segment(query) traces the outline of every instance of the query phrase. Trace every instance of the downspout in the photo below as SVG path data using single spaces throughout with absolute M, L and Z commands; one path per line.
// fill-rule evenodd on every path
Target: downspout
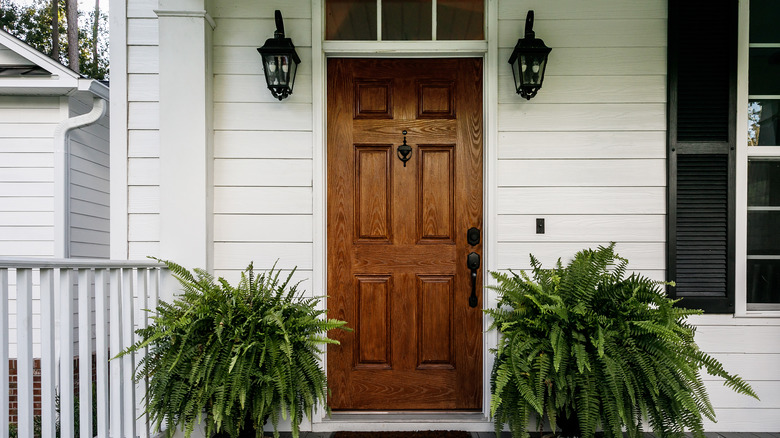
M 68 258 L 70 254 L 69 238 L 70 234 L 70 210 L 69 206 L 70 184 L 69 174 L 70 162 L 70 131 L 90 125 L 96 122 L 105 115 L 107 107 L 105 98 L 95 94 L 93 98 L 93 108 L 89 113 L 64 119 L 57 126 L 54 133 L 54 183 L 56 188 L 58 180 L 62 182 L 61 190 L 56 190 L 54 194 L 54 226 L 55 230 L 54 253 L 54 258 Z M 63 229 L 57 230 L 59 224 Z

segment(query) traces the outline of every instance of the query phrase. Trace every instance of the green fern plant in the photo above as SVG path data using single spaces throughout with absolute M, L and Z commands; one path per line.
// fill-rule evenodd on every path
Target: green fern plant
M 694 340 L 695 328 L 686 322 L 686 317 L 703 312 L 675 306 L 676 301 L 666 297 L 661 283 L 636 274 L 626 275 L 627 260 L 614 253 L 614 244 L 580 251 L 565 268 L 559 260 L 554 269 L 543 269 L 538 260 L 531 255 L 532 279 L 525 273 L 491 273 L 499 284 L 492 288 L 500 295 L 497 308 L 484 311 L 494 319 L 491 328 L 501 332 L 491 377 L 491 412 L 498 433 L 507 423 L 514 438 L 527 438 L 529 420 L 534 417 L 540 426 L 546 419 L 555 431 L 562 418 L 577 418 L 581 438 L 592 438 L 599 427 L 607 437 L 622 437 L 624 429 L 631 438 L 639 436 L 645 420 L 657 435 L 682 438 L 684 430 L 703 438 L 703 416 L 715 422 L 715 414 L 700 375 L 702 367 L 711 375 L 725 378 L 725 385 L 739 393 L 758 398 L 752 388 L 742 379 L 725 371 L 720 363 L 699 349 Z
M 136 331 L 141 340 L 119 356 L 149 348 L 148 354 L 139 361 L 135 376 L 137 381 L 148 379 L 146 411 L 158 432 L 164 422 L 170 438 L 179 426 L 188 438 L 198 422 L 205 421 L 206 436 L 262 436 L 263 426 L 270 417 L 276 438 L 280 418 L 291 419 L 293 436 L 299 437 L 299 426 L 304 416 L 310 417 L 319 402 L 326 400 L 326 377 L 319 360 L 321 344 L 339 343 L 327 337 L 328 330 L 346 327 L 344 321 L 323 318 L 326 310 L 318 310 L 319 298 L 306 297 L 291 281 L 293 273 L 280 280 L 280 272 L 273 270 L 256 276 L 251 263 L 241 274 L 240 282 L 234 287 L 222 278 L 217 279 L 201 269 L 190 271 L 170 261 L 162 261 L 182 286 L 182 293 L 171 303 L 161 302 L 154 313 L 151 325 Z

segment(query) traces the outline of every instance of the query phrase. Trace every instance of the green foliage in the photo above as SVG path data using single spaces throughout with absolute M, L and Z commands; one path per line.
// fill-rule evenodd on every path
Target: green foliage
M 171 303 L 160 302 L 150 327 L 137 330 L 142 340 L 119 356 L 149 347 L 149 353 L 139 361 L 136 380 L 149 379 L 145 407 L 158 432 L 165 421 L 169 437 L 180 426 L 188 437 L 198 422 L 206 421 L 207 437 L 216 431 L 236 438 L 243 429 L 250 428 L 262 437 L 262 427 L 270 417 L 277 438 L 279 418 L 291 418 L 294 437 L 298 437 L 300 424 L 304 415 L 310 417 L 318 402 L 326 400 L 326 377 L 319 361 L 320 345 L 338 342 L 327 337 L 325 332 L 345 326 L 343 321 L 321 318 L 326 311 L 317 309 L 320 298 L 308 298 L 291 283 L 292 273 L 282 281 L 274 270 L 256 276 L 251 263 L 243 273 L 236 288 L 220 277 L 217 281 L 207 272 L 197 269 L 193 273 L 172 262 L 163 261 L 182 286 L 184 292 Z
M 666 297 L 660 283 L 636 274 L 625 276 L 627 261 L 615 254 L 613 245 L 580 251 L 565 268 L 559 260 L 555 269 L 543 269 L 538 260 L 531 256 L 533 281 L 525 272 L 518 274 L 491 273 L 499 284 L 493 288 L 500 296 L 497 308 L 484 311 L 493 318 L 493 325 L 502 335 L 495 353 L 495 362 L 491 377 L 491 412 L 498 432 L 507 423 L 515 438 L 526 438 L 529 419 L 534 416 L 540 425 L 547 418 L 554 430 L 559 416 L 577 417 L 583 438 L 592 438 L 598 426 L 609 437 L 621 437 L 624 429 L 632 437 L 638 437 L 645 418 L 656 434 L 681 438 L 685 429 L 703 438 L 703 416 L 715 422 L 715 415 L 700 375 L 700 370 L 725 379 L 725 385 L 739 393 L 758 398 L 750 386 L 738 376 L 727 373 L 715 359 L 700 350 L 694 341 L 695 328 L 685 321 L 688 316 L 702 312 L 673 306 L 676 301 Z
M 52 19 L 51 2 L 47 0 L 37 0 L 31 5 L 20 5 L 11 0 L 0 0 L 0 27 L 17 37 L 44 54 L 51 56 L 52 50 L 52 32 L 51 25 Z M 96 65 L 92 59 L 91 48 L 94 43 L 92 35 L 92 27 L 96 16 L 93 11 L 87 14 L 80 14 L 83 18 L 83 22 L 79 29 L 79 58 L 80 72 L 86 76 L 95 79 L 108 79 L 108 16 L 101 12 L 99 18 L 101 32 L 98 36 L 98 61 Z M 65 16 L 65 0 L 60 0 L 58 13 L 60 54 L 58 61 L 64 65 L 68 65 L 67 54 L 68 47 Z

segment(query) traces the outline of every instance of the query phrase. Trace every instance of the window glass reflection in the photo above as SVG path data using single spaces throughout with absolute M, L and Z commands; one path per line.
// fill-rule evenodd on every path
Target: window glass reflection
M 432 0 L 382 0 L 382 40 L 432 40 Z
M 778 118 L 780 115 L 780 100 L 767 99 L 765 100 L 750 100 L 748 104 L 748 146 L 778 146 L 778 129 L 780 129 L 780 123 Z
M 376 0 L 326 0 L 326 34 L 325 38 L 329 40 L 377 40 L 377 4 Z
M 437 40 L 480 40 L 484 39 L 484 0 L 437 0 Z

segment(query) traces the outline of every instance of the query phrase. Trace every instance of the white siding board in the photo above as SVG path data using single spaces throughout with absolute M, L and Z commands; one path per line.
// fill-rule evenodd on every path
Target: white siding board
M 46 182 L 14 182 L 12 183 L 0 183 L 0 197 L 18 197 L 22 198 L 30 196 L 32 197 L 51 196 L 53 193 L 54 184 Z
M 214 247 L 214 269 L 235 269 L 246 266 L 250 261 L 254 261 L 255 269 L 268 270 L 275 264 L 280 269 L 291 269 L 295 267 L 306 270 L 312 270 L 312 263 L 313 245 L 309 243 L 233 243 L 215 242 Z
M 159 248 L 159 242 L 130 241 L 128 244 L 128 258 L 132 260 L 145 260 L 148 256 L 152 256 L 156 257 L 160 255 Z
M 612 215 L 627 214 L 631 215 L 640 214 L 666 214 L 666 187 L 636 188 L 632 187 L 532 187 L 528 188 L 502 188 L 497 191 L 497 214 L 603 214 Z
M 127 62 L 128 74 L 155 74 L 159 73 L 159 51 L 157 46 L 128 46 L 127 51 L 128 62 Z
M 159 29 L 157 19 L 147 19 L 143 18 L 135 19 L 131 18 L 127 20 L 127 43 L 131 46 L 141 45 L 154 46 L 158 45 L 159 41 Z
M 54 167 L 53 154 L 49 152 L 0 152 L 0 167 Z
M 770 340 L 780 340 L 780 326 L 744 326 L 740 327 L 728 326 L 698 326 L 695 339 L 702 350 L 711 353 L 775 354 L 780 353 L 780 342 L 766 342 Z M 780 374 L 780 366 L 777 367 L 778 374 Z
M 39 168 L 0 167 L 0 182 L 52 182 L 54 179 L 53 175 L 54 173 L 53 167 Z
M 214 76 L 214 88 L 215 102 L 219 103 L 240 102 L 254 102 L 277 103 L 278 101 L 268 90 L 264 76 L 260 74 L 249 75 L 245 74 L 219 74 Z M 283 102 L 290 103 L 306 103 L 311 104 L 312 100 L 311 87 L 312 79 L 311 75 L 296 74 L 294 92 Z
M 53 227 L 49 226 L 4 226 L 6 225 L 0 221 L 0 241 L 53 241 L 54 237 L 54 232 Z M 11 254 L 2 254 L 6 256 Z
M 665 242 L 666 234 L 666 216 L 661 214 L 653 215 L 499 215 L 496 219 L 496 235 L 499 242 L 577 242 L 600 241 L 643 242 Z M 545 234 L 536 234 L 536 219 L 541 216 L 545 221 Z
M 276 9 L 282 10 L 285 21 L 289 19 L 311 18 L 311 2 L 305 1 L 275 0 L 264 0 L 261 2 L 251 2 L 241 1 L 219 2 L 214 3 L 213 13 L 214 17 L 227 18 L 256 19 L 266 19 L 273 16 Z
M 155 130 L 132 130 L 128 132 L 128 158 L 159 158 L 159 154 L 160 140 L 159 131 Z
M 30 61 L 3 45 L 0 45 L 0 65 L 34 65 Z
M 607 130 L 622 131 L 642 131 L 657 130 L 662 131 L 666 129 L 665 104 L 538 104 L 531 102 L 499 105 L 498 126 L 500 131 L 603 131 Z
M 539 186 L 543 187 L 566 186 L 647 186 L 666 187 L 666 160 L 661 159 L 649 160 L 618 159 L 620 160 L 499 160 L 497 169 L 498 173 L 498 185 L 505 187 L 524 187 Z
M 307 187 L 283 187 L 278 188 L 266 187 L 214 187 L 214 212 L 220 214 L 312 214 L 312 189 Z
M 39 110 L 43 109 L 50 110 L 55 110 L 59 111 L 60 105 L 59 98 L 50 96 L 9 95 L 0 95 L 0 110 Z M 2 118 L 1 120 L 5 121 L 8 119 Z
M 263 74 L 262 66 L 259 55 L 256 49 L 266 39 L 262 39 L 257 42 L 243 46 L 215 46 L 213 53 L 214 74 L 247 74 L 252 75 Z M 295 43 L 297 52 L 302 61 L 298 68 L 297 75 L 312 75 L 311 62 L 307 62 L 311 57 L 311 48 L 307 47 L 301 47 L 296 40 Z M 263 38 L 272 37 L 272 32 Z
M 220 215 L 214 216 L 214 240 L 220 242 L 313 242 L 313 220 L 311 215 Z
M 729 353 L 712 353 L 711 355 L 721 363 L 727 371 L 739 374 L 742 378 L 752 381 L 777 381 L 779 372 L 778 365 L 780 362 L 780 354 L 763 353 L 759 354 Z M 723 381 L 723 379 L 703 374 L 704 381 Z
M 275 103 L 214 103 L 214 128 L 220 130 L 279 130 L 310 131 L 312 127 L 312 106 L 305 104 L 288 104 L 284 102 Z
M 139 213 L 159 213 L 160 195 L 160 190 L 158 186 L 130 186 L 128 189 L 128 211 L 130 214 Z
M 220 186 L 312 186 L 312 160 L 284 159 L 214 159 L 214 185 Z
M 662 131 L 633 131 L 631 132 L 500 132 L 498 138 L 498 151 L 499 159 L 604 159 L 608 158 L 617 159 L 632 159 L 643 158 L 666 159 L 666 133 Z
M 529 254 L 533 254 L 542 263 L 543 267 L 552 268 L 560 257 L 565 264 L 572 259 L 575 253 L 585 248 L 595 248 L 600 245 L 608 245 L 608 242 L 527 242 L 497 243 L 496 252 L 499 262 L 498 269 L 531 269 Z M 658 243 L 636 242 L 625 243 L 617 242 L 616 252 L 629 260 L 628 270 L 665 270 L 665 242 Z
M 160 227 L 160 214 L 130 214 L 128 220 L 128 238 L 132 241 L 139 241 L 143 240 L 150 241 L 159 241 L 160 237 L 159 227 Z
M 0 211 L 0 224 L 7 226 L 53 226 L 54 220 L 53 212 L 20 212 Z
M 159 185 L 160 177 L 160 166 L 159 159 L 153 158 L 132 158 L 128 160 L 128 184 L 132 186 L 143 185 Z
M 156 19 L 157 17 L 153 10 L 158 9 L 158 0 L 128 0 L 126 10 L 127 18 L 152 18 Z
M 0 211 L 13 212 L 49 212 L 53 211 L 53 197 L 0 197 Z
M 556 17 L 547 17 L 535 14 L 533 29 L 539 37 L 543 38 L 547 46 L 555 48 L 612 47 L 664 47 L 666 43 L 666 19 L 640 19 L 611 20 L 605 19 L 571 20 L 561 20 Z M 500 48 L 513 47 L 521 36 L 516 28 L 510 25 L 502 25 L 502 19 L 499 23 L 498 42 Z M 510 23 L 516 23 L 513 19 Z
M 267 38 L 272 38 L 276 28 L 273 14 L 261 19 L 241 19 L 214 17 L 217 25 L 214 30 L 213 39 L 214 46 L 248 46 L 259 47 Z M 296 47 L 310 47 L 312 39 L 311 30 L 311 18 L 289 18 L 284 16 L 285 36 L 292 39 Z M 255 50 L 255 58 L 259 63 L 259 56 Z
M 632 76 L 610 76 L 608 80 L 601 76 L 557 76 L 545 75 L 543 88 L 533 99 L 534 104 L 552 103 L 666 103 L 666 77 L 662 75 Z M 511 75 L 499 76 L 498 97 L 499 103 L 524 103 L 525 99 L 516 94 L 514 81 Z
M 314 292 L 314 295 L 322 295 L 321 291 L 314 291 L 312 285 L 312 278 L 313 270 L 296 269 L 291 279 L 291 284 L 298 284 L 297 291 L 305 291 Z M 231 284 L 237 284 L 240 280 L 240 275 L 244 268 L 249 264 L 249 259 L 243 264 L 241 269 L 219 269 L 214 271 L 214 276 L 223 278 Z M 279 278 L 286 280 L 292 269 L 278 269 L 274 272 L 280 272 Z M 269 271 L 271 268 L 259 268 L 255 263 L 255 275 Z
M 706 383 L 707 388 L 710 398 L 715 403 L 716 413 L 721 409 L 780 409 L 780 382 L 776 381 L 748 381 L 746 382 L 749 383 L 760 398 L 760 400 L 734 392 L 731 388 L 725 387 L 722 383 L 710 382 Z
M 128 129 L 159 129 L 159 102 L 130 102 L 128 105 Z
M 45 138 L 3 138 L 4 130 L 0 130 L 0 153 L 51 153 L 53 149 L 53 144 L 51 139 Z M 0 163 L 7 162 L 4 160 L 0 160 Z
M 604 48 L 564 48 L 556 47 L 550 56 L 550 60 L 546 68 L 545 75 L 555 76 L 568 75 L 609 77 L 610 76 L 641 75 L 666 75 L 666 47 L 649 47 L 627 48 L 618 47 Z M 511 76 L 512 72 L 511 67 L 502 61 L 499 65 L 498 74 Z M 498 59 L 503 60 L 508 60 L 512 52 L 512 48 L 499 49 Z M 544 89 L 540 93 L 544 93 Z
M 56 123 L 12 123 L 8 124 L 0 124 L 0 136 L 6 138 L 53 138 Z
M 132 74 L 128 76 L 128 100 L 134 102 L 154 102 L 159 101 L 159 78 L 157 74 Z
M 498 16 L 503 20 L 521 20 L 520 25 L 525 19 L 527 10 L 534 10 L 536 17 L 540 18 L 544 17 L 548 18 L 581 20 L 594 19 L 651 18 L 667 19 L 667 9 L 666 2 L 661 0 L 624 0 L 620 1 L 608 0 L 591 0 L 584 2 L 577 0 L 559 0 L 555 1 L 541 0 L 525 0 L 522 7 L 518 7 L 516 2 L 510 1 L 498 1 Z
M 313 155 L 312 146 L 313 141 L 311 132 L 303 131 L 215 131 L 214 136 L 214 158 L 266 158 L 270 159 L 279 158 L 306 158 L 311 159 Z
M 59 108 L 33 108 L 29 107 L 13 108 L 4 108 L 0 107 L 0 118 L 3 122 L 3 124 L 12 123 L 14 124 L 19 123 L 26 124 L 51 123 L 58 120 L 60 113 Z
M 8 255 L 12 255 L 15 257 L 52 257 L 54 248 L 53 245 L 53 241 L 4 241 L 0 240 L 0 254 Z
M 777 432 L 777 419 L 778 411 L 774 409 L 736 409 L 720 408 L 715 411 L 717 420 L 716 424 L 704 418 L 704 429 L 707 431 L 730 432 L 743 432 L 747 431 L 760 432 Z

